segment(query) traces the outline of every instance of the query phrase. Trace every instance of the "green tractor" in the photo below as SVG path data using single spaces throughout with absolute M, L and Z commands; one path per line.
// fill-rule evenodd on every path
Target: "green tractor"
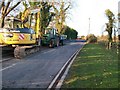
M 60 38 L 61 39 L 59 34 L 58 33 L 57 29 L 53 28 L 47 28 L 45 31 L 45 33 L 42 38 L 41 43 L 43 47 L 45 45 L 46 47 L 46 45 L 53 48 L 54 47 L 56 46 L 57 48 L 60 44 L 61 42 Z

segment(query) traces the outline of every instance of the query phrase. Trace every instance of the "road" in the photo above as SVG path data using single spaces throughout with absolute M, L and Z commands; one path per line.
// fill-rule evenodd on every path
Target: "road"
M 65 63 L 72 55 L 75 52 L 82 47 L 84 43 L 80 42 L 72 42 L 66 45 L 50 49 L 42 51 L 43 52 L 38 52 L 29 56 L 28 56 L 21 60 L 18 60 L 14 59 L 3 63 L 3 67 L 0 71 L 1 73 L 2 71 L 2 83 L 4 88 L 47 88 L 48 86 L 55 76 Z

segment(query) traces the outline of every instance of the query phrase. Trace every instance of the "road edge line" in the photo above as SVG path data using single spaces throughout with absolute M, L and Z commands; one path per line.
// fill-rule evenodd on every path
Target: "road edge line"
M 11 60 L 12 59 L 14 58 L 8 58 L 0 60 L 0 63 Z
M 57 74 L 48 87 L 47 87 L 47 90 L 50 90 L 53 86 L 58 78 L 62 72 L 65 69 L 66 66 L 68 67 L 69 65 L 67 66 L 67 64 L 69 64 L 69 61 L 71 63 L 72 60 L 73 59 L 73 62 L 75 58 L 73 57 L 78 56 L 76 54 L 78 54 L 80 51 L 86 45 L 86 43 L 82 46 L 83 47 L 77 50 L 74 54 L 72 54 L 72 56 L 68 60 L 63 66 Z M 66 69 L 64 73 L 66 72 Z M 63 74 L 62 76 L 65 75 Z M 61 80 L 61 78 L 60 79 Z M 73 59 L 74 58 L 74 59 Z M 67 68 L 66 68 L 67 69 Z M 59 82 L 58 83 L 59 83 Z M 57 85 L 58 85 L 58 84 Z
M 77 51 L 76 55 L 75 55 L 66 69 L 64 73 L 58 83 L 56 87 L 58 89 L 60 89 L 63 84 L 64 81 L 66 77 L 71 66 L 78 55 L 85 45 L 85 44 L 82 46 L 83 47 L 78 50 Z

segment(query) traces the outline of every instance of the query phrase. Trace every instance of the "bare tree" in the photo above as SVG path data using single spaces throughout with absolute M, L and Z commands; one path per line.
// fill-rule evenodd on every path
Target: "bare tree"
M 115 21 L 115 16 L 112 11 L 111 12 L 108 8 L 106 11 L 105 9 L 105 13 L 108 19 L 108 23 L 106 23 L 106 30 L 108 33 L 108 42 L 109 40 L 108 45 L 108 49 L 112 48 L 111 47 L 112 41 L 112 34 L 113 30 L 112 32 Z
M 62 0 L 59 2 L 53 2 L 52 4 L 55 14 L 55 19 L 56 25 L 55 25 L 58 30 L 59 33 L 63 33 L 64 31 L 64 26 L 65 20 L 67 16 L 67 11 L 70 7 L 71 5 L 70 1 L 69 4 L 67 1 L 67 4 Z M 59 7 L 59 8 L 58 9 L 58 7 Z
M 20 4 L 22 0 L 17 2 L 14 6 L 10 7 L 10 5 L 13 0 L 8 0 L 7 4 L 5 6 L 5 0 L 2 0 L 1 5 L 1 23 L 0 27 L 3 28 L 5 23 L 4 20 L 5 22 L 5 17 L 15 8 Z

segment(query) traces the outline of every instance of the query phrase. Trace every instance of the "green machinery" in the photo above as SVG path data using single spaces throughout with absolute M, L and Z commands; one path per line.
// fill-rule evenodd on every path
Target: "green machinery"
M 43 45 L 48 45 L 50 47 L 56 47 L 54 46 L 58 47 L 59 45 L 63 45 L 63 42 L 64 38 L 62 38 L 62 36 L 58 34 L 58 33 L 57 29 L 53 28 L 47 28 L 45 31 L 45 35 L 44 33 L 41 41 L 42 46 Z

